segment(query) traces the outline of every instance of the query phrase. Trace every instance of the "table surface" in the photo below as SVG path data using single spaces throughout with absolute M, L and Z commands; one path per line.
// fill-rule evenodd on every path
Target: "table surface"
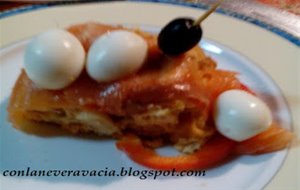
M 33 3 L 29 3 L 15 2 L 0 2 L 0 11 L 4 11 L 9 10 L 15 8 L 21 7 L 23 6 L 30 5 Z

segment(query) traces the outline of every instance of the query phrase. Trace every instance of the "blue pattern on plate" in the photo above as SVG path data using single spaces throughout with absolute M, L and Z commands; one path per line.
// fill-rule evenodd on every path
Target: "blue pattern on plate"
M 251 17 L 247 16 L 243 14 L 232 11 L 219 8 L 216 11 L 216 12 L 229 16 L 254 24 L 272 32 L 286 39 L 294 44 L 299 47 L 300 47 L 300 38 L 297 37 L 289 33 L 284 30 L 267 23 Z M 55 2 L 45 3 L 26 6 L 2 12 L 0 12 L 0 19 L 18 14 L 34 10 L 36 10 L 44 8 L 56 6 L 60 5 L 61 6 L 73 4 L 81 4 L 86 3 L 97 2 L 110 1 L 108 0 L 73 0 L 75 1 Z M 200 3 L 192 3 L 175 0 L 130 0 L 128 1 L 143 2 L 162 3 L 178 5 L 196 8 L 207 9 L 210 7 L 206 4 Z

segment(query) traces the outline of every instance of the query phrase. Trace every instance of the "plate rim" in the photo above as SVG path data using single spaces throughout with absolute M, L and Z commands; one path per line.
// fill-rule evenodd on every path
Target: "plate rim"
M 245 14 L 241 13 L 231 10 L 222 8 L 218 8 L 216 11 L 217 13 L 237 19 L 253 24 L 259 27 L 269 31 L 283 38 L 296 46 L 300 47 L 300 39 L 296 36 L 281 28 L 274 26 L 273 25 L 258 19 L 259 18 L 254 18 Z M 124 1 L 120 0 L 72 0 L 68 1 L 64 0 L 66 1 L 41 2 L 31 5 L 27 5 L 1 12 L 0 13 L 0 20 L 5 18 L 32 11 L 54 7 L 62 6 L 75 5 L 85 4 L 92 3 L 102 3 L 125 2 Z M 209 8 L 208 4 L 201 2 L 194 3 L 190 2 L 171 0 L 124 0 L 126 2 L 145 3 L 156 3 L 169 4 L 178 6 L 182 6 L 199 9 L 203 9 L 205 10 Z

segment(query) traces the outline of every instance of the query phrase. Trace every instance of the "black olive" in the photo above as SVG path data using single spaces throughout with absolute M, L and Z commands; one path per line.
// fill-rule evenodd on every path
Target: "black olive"
M 171 55 L 178 55 L 183 53 L 189 50 L 199 43 L 200 40 L 202 36 L 202 30 L 200 25 L 194 25 L 194 20 L 190 18 L 177 18 L 168 23 L 161 31 L 159 34 L 158 39 L 158 45 L 161 50 L 166 54 Z

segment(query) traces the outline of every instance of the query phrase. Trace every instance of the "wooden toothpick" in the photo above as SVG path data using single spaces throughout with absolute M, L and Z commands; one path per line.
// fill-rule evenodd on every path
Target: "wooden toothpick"
M 225 0 L 220 0 L 216 3 L 207 11 L 200 17 L 195 21 L 193 25 L 200 25 L 200 23 L 204 20 L 213 12 L 217 9 L 217 7 Z

